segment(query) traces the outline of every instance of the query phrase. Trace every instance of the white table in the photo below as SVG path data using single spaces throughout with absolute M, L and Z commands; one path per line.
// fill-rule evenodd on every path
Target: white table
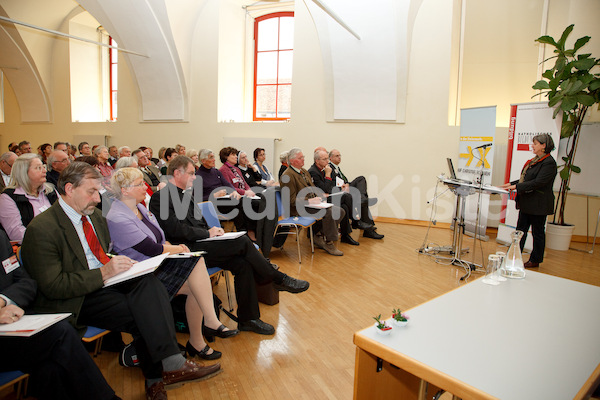
M 497 286 L 486 285 L 479 279 L 410 310 L 410 323 L 404 328 L 394 328 L 390 336 L 381 336 L 371 327 L 356 333 L 353 339 L 358 348 L 355 379 L 355 398 L 384 398 L 376 393 L 397 394 L 402 391 L 402 398 L 417 398 L 421 379 L 462 398 L 478 398 L 563 400 L 583 397 L 600 377 L 600 288 L 527 270 L 527 277 L 522 280 L 509 280 Z M 375 366 L 380 359 L 385 361 L 382 372 L 376 372 Z M 390 304 L 390 311 L 396 305 Z

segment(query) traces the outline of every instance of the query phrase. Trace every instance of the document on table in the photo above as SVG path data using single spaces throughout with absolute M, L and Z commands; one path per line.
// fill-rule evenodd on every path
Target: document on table
M 246 234 L 246 231 L 242 231 L 238 232 L 227 232 L 220 236 L 217 236 L 204 239 L 200 239 L 195 242 L 198 242 L 210 241 L 221 240 L 228 240 L 237 238 Z
M 6 336 L 29 337 L 43 330 L 59 321 L 69 317 L 72 313 L 58 313 L 56 314 L 45 314 L 23 315 L 18 321 L 7 324 L 0 324 L 0 336 Z
M 339 187 L 343 186 L 345 182 L 344 181 L 344 180 L 339 177 L 336 176 L 336 186 Z
M 129 270 L 120 273 L 110 278 L 105 281 L 104 287 L 108 287 L 125 281 L 131 279 L 150 273 L 154 272 L 168 255 L 168 253 L 165 253 L 134 264 Z

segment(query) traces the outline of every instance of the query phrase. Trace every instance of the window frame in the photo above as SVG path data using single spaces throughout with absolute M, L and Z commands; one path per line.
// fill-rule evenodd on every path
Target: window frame
M 278 111 L 278 97 L 276 94 L 275 103 L 275 117 L 269 118 L 257 117 L 256 113 L 257 99 L 257 87 L 262 86 L 275 86 L 277 94 L 280 86 L 292 86 L 293 82 L 287 83 L 279 83 L 279 54 L 283 51 L 291 51 L 293 56 L 293 47 L 290 49 L 279 49 L 280 25 L 280 19 L 278 22 L 278 43 L 277 50 L 264 51 L 265 52 L 277 52 L 277 82 L 274 84 L 257 84 L 257 70 L 258 54 L 263 52 L 259 52 L 257 44 L 258 42 L 258 27 L 260 22 L 270 19 L 285 17 L 294 17 L 294 11 L 282 11 L 263 15 L 255 18 L 254 23 L 254 33 L 253 37 L 254 47 L 254 69 L 253 92 L 253 104 L 252 121 L 287 121 L 291 119 L 291 109 L 290 112 L 290 117 L 285 118 L 281 117 L 277 117 Z

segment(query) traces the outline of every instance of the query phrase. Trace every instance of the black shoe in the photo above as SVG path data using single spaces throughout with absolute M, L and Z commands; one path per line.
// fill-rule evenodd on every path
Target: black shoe
M 368 229 L 370 230 L 365 230 L 363 233 L 363 237 L 365 237 L 375 239 L 383 239 L 384 237 L 385 236 L 378 233 L 373 229 Z
M 199 351 L 193 347 L 189 341 L 188 341 L 186 345 L 186 350 L 190 357 L 197 356 L 205 360 L 213 360 L 221 358 L 222 353 L 213 349 L 213 353 L 207 354 L 207 352 L 211 349 L 207 344 L 203 349 Z
M 259 319 L 250 320 L 238 323 L 238 329 L 241 331 L 249 331 L 264 335 L 273 335 L 275 332 L 275 328 L 271 325 L 262 321 Z
M 361 220 L 353 220 L 352 224 L 352 228 L 357 229 L 363 230 L 367 230 L 373 228 L 373 224 L 367 223 Z
M 360 243 L 356 241 L 349 235 L 343 235 L 340 240 L 342 243 L 346 243 L 348 244 L 357 246 L 361 244 Z
M 203 329 L 202 327 L 203 334 L 208 342 L 213 342 L 215 336 L 222 338 L 227 338 L 232 337 L 239 334 L 239 330 L 235 329 L 223 330 L 227 327 L 221 324 L 217 330 L 212 329 L 207 327 L 203 325 Z
M 299 293 L 307 290 L 310 284 L 306 281 L 293 278 L 288 275 L 286 275 L 283 280 L 280 284 L 274 283 L 275 289 L 281 291 L 286 291 L 292 293 Z

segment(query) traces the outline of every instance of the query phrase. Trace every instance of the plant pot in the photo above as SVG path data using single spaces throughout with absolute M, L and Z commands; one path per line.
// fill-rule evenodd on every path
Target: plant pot
M 390 326 L 386 326 L 388 327 L 384 330 L 378 328 L 376 323 L 374 326 L 375 331 L 380 335 L 385 336 L 386 336 L 390 335 L 392 331 L 392 327 Z
M 571 240 L 575 227 L 574 225 L 561 225 L 550 223 L 548 223 L 546 229 L 546 247 L 550 249 L 556 250 L 560 250 L 564 251 L 569 249 L 570 244 Z
M 398 327 L 403 327 L 407 325 L 409 321 L 398 321 L 394 319 L 392 319 L 393 326 L 394 325 Z

